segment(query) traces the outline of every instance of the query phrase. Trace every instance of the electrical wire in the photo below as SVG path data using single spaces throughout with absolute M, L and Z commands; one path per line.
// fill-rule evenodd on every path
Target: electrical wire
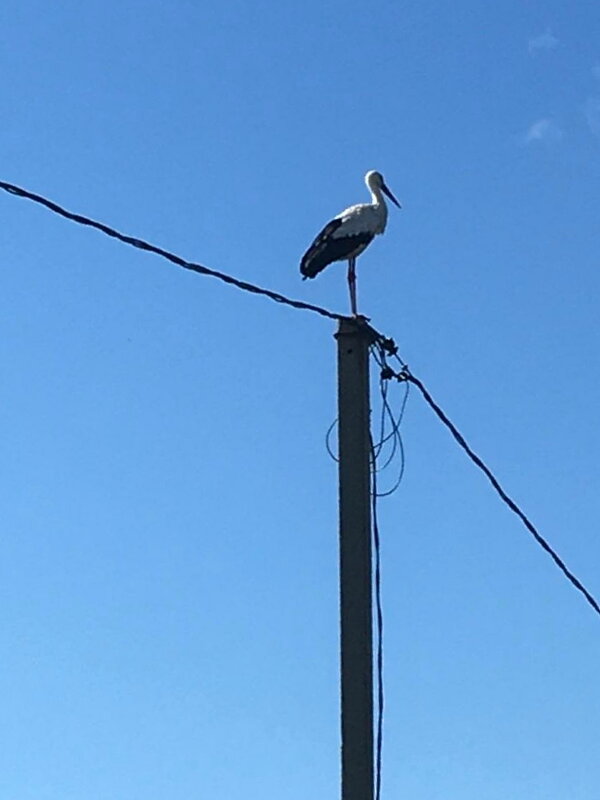
M 404 382 L 405 389 L 397 419 L 394 414 L 388 399 L 388 391 L 389 379 L 395 375 L 388 365 L 385 353 L 380 345 L 373 345 L 370 349 L 371 354 L 380 369 L 379 385 L 382 409 L 381 414 L 380 439 L 375 448 L 375 458 L 378 458 L 385 443 L 392 438 L 392 448 L 390 453 L 382 467 L 376 468 L 378 472 L 384 471 L 393 461 L 397 451 L 400 455 L 400 464 L 399 473 L 396 481 L 390 490 L 378 493 L 380 497 L 388 496 L 394 493 L 399 487 L 403 479 L 405 467 L 405 451 L 400 428 L 405 412 L 409 391 L 409 384 Z M 385 436 L 384 426 L 387 417 L 391 425 L 391 431 Z
M 374 589 L 376 613 L 376 670 L 377 704 L 375 750 L 375 800 L 380 800 L 382 783 L 383 731 L 385 703 L 384 676 L 384 626 L 382 588 L 382 568 L 381 539 L 378 516 L 378 500 L 395 492 L 401 483 L 404 474 L 405 462 L 404 448 L 400 431 L 408 397 L 409 384 L 405 384 L 405 389 L 397 419 L 392 410 L 388 396 L 389 381 L 387 377 L 385 355 L 380 342 L 370 348 L 371 355 L 381 370 L 379 381 L 379 388 L 381 400 L 381 410 L 379 424 L 379 440 L 375 444 L 370 431 L 371 465 L 371 510 L 374 552 Z M 381 493 L 378 488 L 378 473 L 386 469 L 394 459 L 396 452 L 400 452 L 400 468 L 398 478 L 390 490 Z M 384 445 L 391 439 L 392 448 L 382 467 L 378 467 L 378 460 L 382 457 Z M 386 435 L 386 420 L 391 424 L 391 430 Z
M 386 377 L 412 383 L 419 389 L 424 399 L 441 421 L 450 431 L 457 442 L 475 464 L 483 471 L 502 500 L 520 519 L 539 545 L 544 549 L 575 588 L 582 593 L 594 610 L 600 615 L 600 606 L 592 595 L 566 566 L 564 562 L 537 530 L 524 513 L 504 490 L 491 471 L 469 446 L 462 435 L 432 398 L 422 382 L 412 374 L 398 352 L 398 348 L 393 339 L 386 337 L 371 327 L 364 317 L 353 318 L 330 311 L 322 307 L 289 298 L 278 293 L 239 279 L 227 274 L 184 259 L 177 255 L 138 238 L 123 234 L 107 225 L 80 214 L 70 212 L 51 200 L 11 183 L 0 181 L 0 189 L 12 195 L 30 200 L 67 219 L 79 224 L 97 229 L 106 235 L 136 248 L 153 253 L 181 267 L 203 275 L 215 278 L 244 291 L 267 297 L 275 302 L 301 310 L 309 311 L 333 320 L 351 322 L 360 326 L 371 335 L 372 343 L 377 345 L 386 369 Z M 387 366 L 386 355 L 395 358 L 401 366 L 401 371 L 397 374 Z
M 380 378 L 379 383 L 379 388 L 382 399 L 381 411 L 378 437 L 377 444 L 373 446 L 373 453 L 372 451 L 373 460 L 376 461 L 385 443 L 389 440 L 390 436 L 385 434 L 386 413 L 385 408 L 384 401 L 387 396 L 388 384 Z
M 334 462 L 339 463 L 339 458 L 335 454 L 331 446 L 331 436 L 333 431 L 338 423 L 338 417 L 336 417 L 329 427 L 326 434 L 325 441 L 326 448 L 328 453 L 330 457 Z
M 68 211 L 56 203 L 44 197 L 7 182 L 0 181 L 0 188 L 6 192 L 32 201 L 69 220 L 79 224 L 97 229 L 106 235 L 138 249 L 151 252 L 185 269 L 207 276 L 212 277 L 245 291 L 264 296 L 276 302 L 298 309 L 314 312 L 324 317 L 339 321 L 351 318 L 335 313 L 316 305 L 289 298 L 279 293 L 266 289 L 197 263 L 188 261 L 175 254 L 141 239 L 124 234 L 105 224 L 79 214 Z
M 379 437 L 377 442 L 374 446 L 374 452 L 373 457 L 376 463 L 382 454 L 385 446 L 391 440 L 392 443 L 391 450 L 382 466 L 375 465 L 374 467 L 378 473 L 385 471 L 392 462 L 398 448 L 398 433 L 396 421 L 387 399 L 388 381 L 383 381 L 380 377 L 379 388 L 381 399 L 381 405 L 379 431 Z M 386 434 L 387 421 L 391 421 L 391 430 Z
M 502 487 L 498 480 L 481 458 L 474 452 L 460 432 L 437 403 L 433 399 L 423 383 L 408 370 L 405 365 L 397 377 L 413 384 L 418 388 L 424 399 L 440 420 L 448 429 L 455 440 L 473 462 L 486 476 L 501 499 L 519 518 L 538 544 L 547 552 L 556 565 L 570 582 L 585 598 L 596 613 L 600 615 L 600 606 L 594 597 L 574 574 L 568 568 L 565 563 L 547 541 L 539 532 L 523 511 Z
M 385 469 L 391 462 L 391 459 L 396 449 L 399 451 L 400 459 L 400 465 L 398 475 L 396 481 L 390 489 L 379 493 L 377 497 L 386 497 L 395 493 L 399 487 L 403 479 L 405 470 L 406 460 L 403 440 L 399 429 L 404 415 L 409 392 L 406 390 L 403 398 L 400 412 L 397 420 L 393 419 L 391 408 L 389 412 L 394 426 L 394 446 L 391 456 L 381 469 Z
M 374 584 L 374 589 L 376 605 L 376 620 L 377 636 L 376 659 L 377 691 L 377 713 L 375 751 L 375 800 L 380 800 L 381 794 L 382 772 L 383 733 L 384 705 L 385 707 L 384 686 L 383 639 L 384 632 L 383 623 L 383 610 L 381 580 L 381 541 L 379 529 L 377 507 L 378 496 L 377 485 L 377 476 L 375 450 L 372 437 L 370 435 L 370 441 L 373 464 L 371 471 L 371 495 L 374 551 L 375 555 Z

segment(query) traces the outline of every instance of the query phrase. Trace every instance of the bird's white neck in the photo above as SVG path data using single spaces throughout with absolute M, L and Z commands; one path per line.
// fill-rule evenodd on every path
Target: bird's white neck
M 371 206 L 375 215 L 377 222 L 375 233 L 380 234 L 384 232 L 387 224 L 388 210 L 382 191 L 378 186 L 368 186 L 372 200 Z
M 373 206 L 386 206 L 384 198 L 382 192 L 380 188 L 376 186 L 368 186 L 371 196 Z

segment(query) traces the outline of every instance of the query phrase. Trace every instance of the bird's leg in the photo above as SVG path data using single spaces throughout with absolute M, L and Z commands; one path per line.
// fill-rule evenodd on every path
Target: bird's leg
M 353 316 L 357 316 L 356 284 L 356 272 L 355 268 L 356 258 L 350 258 L 348 262 L 348 281 L 350 297 L 351 312 Z

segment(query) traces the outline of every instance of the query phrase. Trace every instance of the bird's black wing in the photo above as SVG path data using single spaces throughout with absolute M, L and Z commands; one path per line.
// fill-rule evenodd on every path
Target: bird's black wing
M 342 223 L 341 218 L 335 218 L 328 223 L 316 237 L 302 258 L 300 268 L 303 279 L 313 278 L 328 264 L 333 260 L 329 259 L 326 254 L 327 247 L 331 244 L 331 235 L 338 229 Z
M 349 236 L 341 236 L 334 238 L 333 234 L 343 223 L 343 218 L 335 218 L 329 222 L 317 236 L 301 260 L 300 269 L 303 279 L 313 278 L 330 263 L 350 257 L 358 248 L 367 246 L 373 238 L 373 233 L 362 233 Z

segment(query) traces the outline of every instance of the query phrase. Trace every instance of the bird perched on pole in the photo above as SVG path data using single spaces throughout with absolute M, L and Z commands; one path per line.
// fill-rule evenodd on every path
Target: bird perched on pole
M 376 235 L 382 234 L 386 227 L 388 212 L 383 193 L 400 209 L 400 204 L 386 185 L 383 176 L 378 172 L 373 170 L 366 173 L 365 182 L 372 198 L 371 202 L 348 207 L 329 222 L 317 236 L 301 260 L 300 269 L 303 279 L 313 278 L 329 264 L 338 261 L 348 260 L 348 281 L 352 314 L 357 316 L 356 287 L 356 259 L 366 248 Z

